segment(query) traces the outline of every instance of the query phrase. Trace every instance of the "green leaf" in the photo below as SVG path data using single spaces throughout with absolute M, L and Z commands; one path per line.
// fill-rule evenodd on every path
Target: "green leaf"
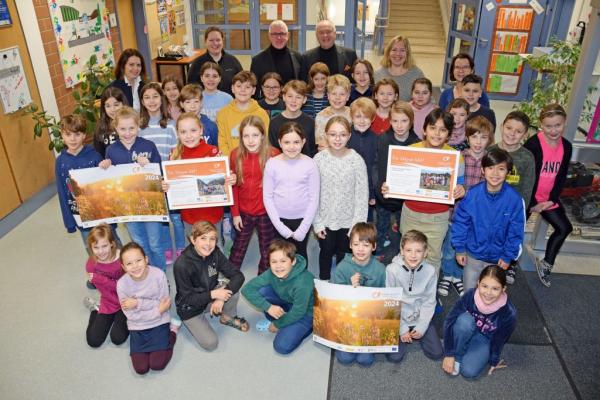
M 74 98 L 76 101 L 80 101 L 81 97 L 79 91 L 74 90 L 72 93 Z
M 36 137 L 40 137 L 42 132 L 42 128 L 40 124 L 38 123 L 37 122 L 34 126 L 34 134 Z

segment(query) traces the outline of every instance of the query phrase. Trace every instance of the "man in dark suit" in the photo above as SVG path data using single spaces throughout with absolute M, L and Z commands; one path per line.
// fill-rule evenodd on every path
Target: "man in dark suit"
M 263 76 L 268 72 L 277 72 L 281 77 L 284 84 L 291 80 L 299 79 L 302 59 L 301 55 L 296 51 L 287 47 L 289 35 L 287 25 L 282 20 L 274 20 L 269 27 L 269 34 L 270 46 L 265 49 L 252 58 L 250 70 L 256 75 L 258 84 L 256 93 L 258 98 L 262 97 L 260 84 Z
M 350 69 L 357 57 L 355 50 L 335 45 L 336 33 L 336 29 L 334 24 L 329 20 L 322 20 L 317 23 L 316 28 L 316 36 L 320 46 L 313 49 L 306 51 L 303 57 L 301 76 L 303 80 L 307 80 L 310 67 L 317 62 L 323 62 L 328 66 L 331 75 L 336 74 L 343 74 L 350 78 Z

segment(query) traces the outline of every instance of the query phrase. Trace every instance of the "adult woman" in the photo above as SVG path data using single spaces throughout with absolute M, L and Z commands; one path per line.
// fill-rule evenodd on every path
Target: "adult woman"
M 474 73 L 474 62 L 471 56 L 465 53 L 460 53 L 455 56 L 452 59 L 449 72 L 449 80 L 456 82 L 454 86 L 446 89 L 442 93 L 439 100 L 439 107 L 445 110 L 448 105 L 456 98 L 461 97 L 462 81 L 464 77 L 473 73 Z M 483 90 L 478 102 L 482 105 L 488 108 L 490 107 L 488 97 Z
M 127 104 L 139 112 L 140 108 L 140 92 L 147 79 L 144 60 L 140 52 L 136 49 L 129 48 L 123 51 L 120 56 L 114 70 L 116 79 L 108 85 L 119 88 L 126 96 Z
M 398 100 L 407 102 L 411 100 L 411 89 L 413 80 L 424 77 L 422 70 L 416 66 L 413 58 L 408 39 L 399 35 L 394 37 L 386 47 L 381 62 L 382 67 L 375 71 L 375 80 L 376 82 L 384 78 L 391 78 L 398 84 L 399 90 Z
M 541 131 L 528 139 L 524 145 L 534 156 L 536 176 L 531 199 L 529 213 L 538 212 L 553 228 L 553 232 L 548 239 L 543 260 L 536 257 L 535 264 L 540 280 L 546 287 L 550 287 L 550 274 L 561 247 L 573 228 L 566 214 L 564 207 L 560 201 L 559 196 L 565 185 L 569 163 L 572 153 L 572 144 L 563 137 L 566 121 L 566 113 L 563 107 L 558 104 L 549 104 L 542 109 L 540 116 Z
M 213 62 L 218 64 L 221 69 L 222 74 L 218 89 L 232 95 L 231 86 L 231 82 L 235 74 L 243 70 L 242 66 L 237 58 L 227 53 L 223 50 L 224 44 L 224 34 L 222 30 L 215 26 L 208 28 L 205 32 L 204 38 L 207 50 L 206 53 L 196 59 L 191 65 L 189 70 L 187 83 L 201 83 L 200 78 L 200 69 L 205 62 Z

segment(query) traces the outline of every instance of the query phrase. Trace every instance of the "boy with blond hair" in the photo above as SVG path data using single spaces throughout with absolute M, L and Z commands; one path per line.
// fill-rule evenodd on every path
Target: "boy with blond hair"
M 327 83 L 327 92 L 330 105 L 317 114 L 315 120 L 315 137 L 318 150 L 328 147 L 325 138 L 325 127 L 328 121 L 334 116 L 339 115 L 345 117 L 351 124 L 350 108 L 346 104 L 349 98 L 351 89 L 351 84 L 349 79 L 343 75 L 336 74 L 329 77 Z
M 234 100 L 220 110 L 217 114 L 217 121 L 219 149 L 224 156 L 228 156 L 234 148 L 238 147 L 240 137 L 239 126 L 241 122 L 246 116 L 253 115 L 259 117 L 264 123 L 267 129 L 269 125 L 269 117 L 266 111 L 260 107 L 257 101 L 251 98 L 255 93 L 257 82 L 255 75 L 249 71 L 241 71 L 234 76 L 231 89 L 234 96 Z

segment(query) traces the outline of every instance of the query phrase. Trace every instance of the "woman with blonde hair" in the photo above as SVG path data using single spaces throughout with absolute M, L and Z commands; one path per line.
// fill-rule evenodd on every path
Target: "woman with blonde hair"
M 408 38 L 399 35 L 394 37 L 386 47 L 381 62 L 381 68 L 375 71 L 375 80 L 376 82 L 384 78 L 391 78 L 399 85 L 399 95 L 398 100 L 409 102 L 411 99 L 411 91 L 413 80 L 424 77 L 423 71 L 415 65 L 415 63 Z

